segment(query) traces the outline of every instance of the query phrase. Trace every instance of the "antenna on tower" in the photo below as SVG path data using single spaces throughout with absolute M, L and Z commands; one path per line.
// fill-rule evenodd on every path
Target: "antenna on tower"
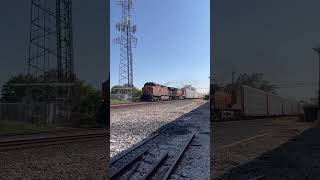
M 136 31 L 136 25 L 132 23 L 131 16 L 131 15 L 133 8 L 133 0 L 118 0 L 118 5 L 120 5 L 122 9 L 122 17 L 120 22 L 116 24 L 116 29 L 120 32 L 120 36 L 114 39 L 113 42 L 120 45 L 120 52 L 119 75 L 119 85 L 122 86 L 124 91 L 121 91 L 126 94 L 130 93 L 134 85 L 133 84 L 133 59 L 132 48 L 135 48 L 137 43 L 137 39 L 134 35 Z

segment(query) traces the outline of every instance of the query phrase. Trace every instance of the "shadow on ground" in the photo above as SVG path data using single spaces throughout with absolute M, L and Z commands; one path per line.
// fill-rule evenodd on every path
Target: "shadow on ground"
M 148 135 L 147 137 L 140 141 L 134 144 L 129 148 L 118 153 L 113 157 L 110 158 L 110 162 L 111 161 L 120 157 L 127 152 L 128 152 L 133 149 L 134 149 L 140 144 L 156 134 L 161 133 L 176 133 L 186 134 L 191 133 L 190 129 L 198 128 L 196 124 L 192 123 L 188 123 L 190 119 L 188 118 L 193 117 L 191 118 L 197 117 L 201 118 L 201 117 L 205 112 L 210 110 L 209 107 L 209 102 L 206 102 L 206 103 L 196 108 L 191 111 L 180 116 L 174 120 L 168 123 L 161 126 L 153 132 Z M 145 126 L 145 124 L 143 123 L 134 124 L 139 127 L 140 126 Z M 208 125 L 208 130 L 209 128 L 209 118 L 207 119 Z M 209 134 L 209 132 L 200 132 L 204 134 L 206 133 Z M 133 125 L 130 127 L 134 127 Z M 127 125 L 130 126 L 130 124 Z
M 202 117 L 204 112 L 209 110 L 209 102 L 206 102 L 206 103 L 181 116 L 177 118 L 173 121 L 169 123 L 164 125 L 154 132 L 162 132 L 164 131 L 177 129 L 181 128 L 186 127 L 186 124 L 184 122 L 188 121 L 190 117 L 195 118 L 201 118 L 201 115 Z M 193 127 L 193 124 L 188 124 L 187 128 L 189 128 Z M 209 122 L 210 120 L 208 117 L 207 121 L 209 127 Z
M 279 147 L 275 149 L 265 153 L 253 160 L 249 162 L 234 168 L 229 171 L 220 177 L 214 179 L 238 179 L 248 179 L 260 177 L 263 179 L 298 179 L 296 180 L 305 179 L 320 179 L 320 127 L 310 128 L 290 140 Z

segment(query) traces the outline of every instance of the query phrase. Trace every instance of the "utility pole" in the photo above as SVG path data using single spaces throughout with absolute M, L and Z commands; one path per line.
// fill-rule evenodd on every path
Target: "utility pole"
M 318 118 L 317 116 L 318 120 L 317 118 L 318 122 L 317 120 L 318 125 L 320 125 L 320 48 L 311 48 L 318 54 L 319 60 L 319 78 L 318 82 L 319 80 L 318 84 L 319 82 L 318 91 Z

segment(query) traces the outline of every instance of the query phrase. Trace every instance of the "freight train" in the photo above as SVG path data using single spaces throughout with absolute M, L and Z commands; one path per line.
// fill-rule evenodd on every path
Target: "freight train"
M 169 87 L 151 82 L 147 82 L 142 89 L 142 92 L 141 101 L 168 101 L 173 100 L 190 99 L 194 99 L 203 98 L 204 96 L 196 91 L 197 90 L 192 90 L 187 88 L 183 88 L 179 89 L 180 88 Z
M 107 80 L 103 82 L 102 85 L 102 100 L 106 102 L 109 102 L 110 95 L 109 90 L 110 92 L 109 85 L 109 80 Z
M 294 100 L 286 99 L 274 94 L 265 92 L 264 91 L 247 86 L 240 86 L 229 88 L 223 88 L 215 92 L 212 99 L 214 113 L 217 119 L 228 119 L 244 117 L 258 117 L 277 116 L 281 116 L 298 115 L 303 113 L 303 104 L 300 103 Z

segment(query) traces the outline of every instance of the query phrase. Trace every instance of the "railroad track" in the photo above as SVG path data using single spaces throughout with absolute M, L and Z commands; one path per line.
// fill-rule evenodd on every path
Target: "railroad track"
M 82 141 L 95 140 L 105 138 L 107 137 L 107 132 L 105 131 L 87 131 L 84 130 L 80 131 L 70 130 L 72 131 L 63 130 L 65 131 L 55 131 L 50 133 L 49 132 L 40 134 L 42 133 L 28 134 L 29 135 L 38 135 L 33 137 L 32 136 L 28 137 L 21 136 L 18 138 L 9 138 L 0 140 L 0 151 L 10 150 L 21 149 L 37 147 L 41 146 L 45 146 L 61 144 L 77 142 Z M 48 137 L 48 133 L 51 135 L 49 136 Z
M 134 149 L 135 153 L 133 153 L 130 151 L 116 160 L 111 162 L 111 166 L 115 166 L 117 167 L 112 173 L 110 177 L 111 180 L 126 179 L 137 179 L 141 180 L 152 179 L 158 179 L 165 180 L 169 179 L 175 170 L 179 162 L 195 136 L 194 132 L 183 135 L 177 135 L 176 138 L 171 138 L 173 139 L 170 146 L 157 143 L 156 148 L 140 148 L 138 147 Z M 117 165 L 118 161 L 121 161 L 121 158 L 125 158 L 125 160 Z M 178 138 L 181 142 L 174 143 Z
M 175 102 L 179 101 L 183 101 L 194 100 L 192 99 L 185 99 L 183 100 L 178 100 L 164 101 L 148 102 L 131 103 L 121 104 L 110 105 L 110 108 L 114 109 L 119 108 L 129 107 L 134 106 L 146 105 L 157 104 L 162 104 Z
M 127 107 L 141 105 L 151 104 L 155 104 L 157 102 L 141 102 L 139 103 L 132 103 L 120 104 L 110 105 L 110 108 L 118 108 Z
M 134 103 L 120 104 L 112 105 L 109 107 L 113 109 L 118 108 L 123 108 L 127 107 L 136 106 L 149 105 L 154 104 L 167 103 L 171 101 L 159 101 L 157 102 L 144 102 Z
M 27 135 L 45 134 L 51 134 L 56 133 L 69 132 L 67 133 L 74 132 L 85 131 L 98 130 L 102 130 L 102 128 L 58 128 L 54 129 L 43 130 L 35 131 L 28 131 L 24 132 L 6 133 L 0 133 L 0 137 L 18 136 Z

